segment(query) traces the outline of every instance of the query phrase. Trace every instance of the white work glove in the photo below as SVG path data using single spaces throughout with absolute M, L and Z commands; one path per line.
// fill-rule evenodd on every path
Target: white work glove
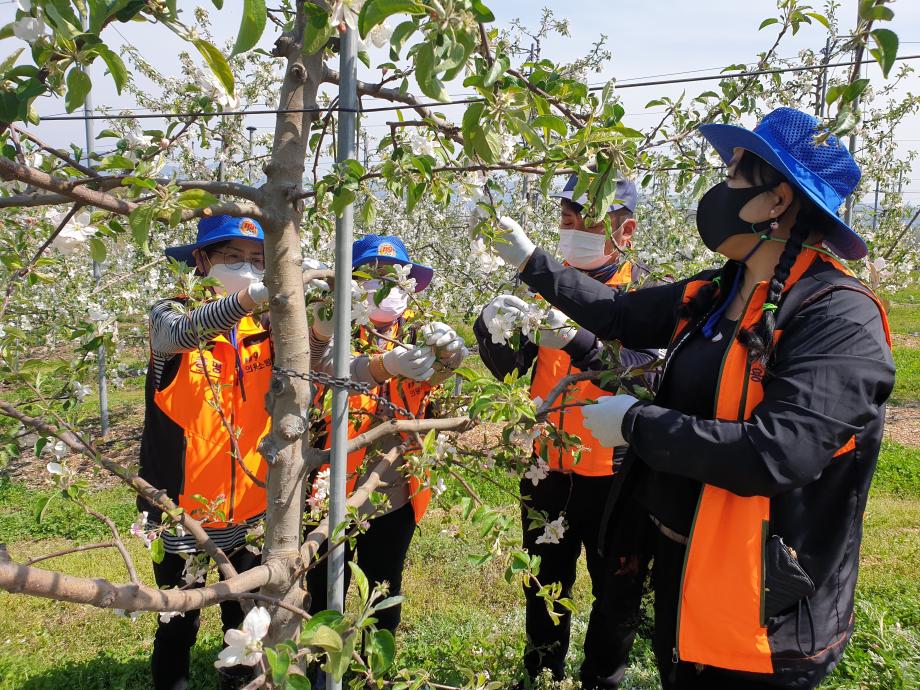
M 304 257 L 302 261 L 302 273 L 313 270 L 324 269 L 330 268 L 325 263 L 314 258 L 310 257 Z M 308 287 L 325 292 L 329 291 L 329 285 L 325 280 L 317 279 L 312 279 L 304 283 L 305 287 Z
M 401 345 L 385 353 L 382 358 L 382 364 L 387 373 L 393 376 L 398 376 L 418 381 L 427 381 L 434 373 L 435 353 L 431 347 L 427 346 L 409 348 Z
M 260 281 L 251 283 L 246 289 L 247 295 L 258 305 L 263 305 L 267 303 L 269 299 L 268 290 L 264 283 Z
M 510 217 L 504 216 L 499 219 L 499 226 L 508 232 L 500 237 L 501 241 L 494 242 L 493 246 L 494 250 L 505 262 L 510 264 L 519 271 L 534 252 L 536 245 L 531 241 L 518 223 Z
M 584 425 L 603 446 L 609 448 L 614 448 L 625 444 L 622 426 L 625 415 L 629 409 L 639 402 L 637 398 L 626 394 L 599 398 L 596 404 L 582 407 Z
M 551 349 L 560 350 L 572 342 L 578 330 L 571 326 L 567 325 L 567 318 L 563 313 L 555 309 L 551 309 L 547 316 L 544 326 L 539 329 L 539 346 Z
M 457 334 L 455 330 L 448 325 L 440 322 L 433 322 L 422 327 L 419 332 L 427 345 L 434 349 L 438 362 L 449 369 L 456 369 L 469 353 L 463 338 Z
M 519 321 L 521 316 L 527 312 L 529 308 L 527 303 L 523 300 L 512 295 L 504 294 L 496 297 L 487 304 L 483 310 L 482 315 L 483 319 L 487 325 L 498 315 L 513 315 L 513 321 Z

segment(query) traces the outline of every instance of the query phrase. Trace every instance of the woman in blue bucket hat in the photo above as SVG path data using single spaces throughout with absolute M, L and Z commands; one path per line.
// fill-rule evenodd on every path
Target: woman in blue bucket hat
M 266 467 L 257 446 L 270 427 L 264 400 L 270 384 L 273 357 L 269 326 L 255 313 L 267 303 L 268 292 L 262 281 L 264 269 L 263 230 L 256 219 L 218 215 L 200 220 L 195 243 L 165 249 L 167 256 L 218 282 L 211 299 L 182 313 L 183 295 L 159 301 L 150 310 L 150 363 L 146 380 L 145 418 L 140 457 L 140 476 L 162 491 L 191 516 L 200 519 L 212 541 L 224 550 L 239 573 L 260 564 L 260 556 L 245 549 L 247 533 L 263 519 L 266 506 L 265 481 Z M 152 673 L 154 688 L 176 690 L 188 687 L 191 650 L 195 642 L 200 619 L 198 610 L 160 617 L 152 651 Z M 193 537 L 160 524 L 161 511 L 139 498 L 138 508 L 165 545 L 165 557 L 152 565 L 158 587 L 203 586 L 208 556 L 199 550 Z M 220 688 L 239 688 L 251 681 L 252 669 L 246 666 L 228 666 L 222 657 L 217 661 Z M 240 627 L 244 616 L 239 602 L 229 601 L 220 604 L 224 631 Z M 235 453 L 224 419 L 231 420 L 236 436 Z M 215 395 L 219 398 L 223 419 L 214 404 Z
M 425 324 L 413 336 L 410 293 L 420 293 L 430 284 L 434 270 L 411 260 L 404 244 L 399 237 L 369 234 L 353 243 L 353 267 L 358 273 L 354 289 L 365 295 L 363 308 L 352 313 L 358 322 L 352 336 L 356 351 L 351 367 L 351 379 L 369 385 L 372 395 L 352 394 L 349 399 L 350 420 L 348 435 L 352 439 L 387 419 L 423 419 L 431 415 L 431 397 L 441 383 L 454 374 L 468 353 L 463 339 L 447 324 L 436 322 Z M 382 485 L 357 511 L 367 527 L 346 550 L 346 559 L 354 558 L 373 586 L 388 583 L 389 596 L 399 595 L 406 556 L 413 536 L 431 498 L 430 480 L 408 473 L 409 456 L 403 455 L 412 438 L 409 434 L 389 436 L 366 448 L 349 453 L 347 461 L 347 489 L 350 495 L 370 477 L 370 470 L 386 453 L 397 450 L 401 456 L 381 475 Z M 314 371 L 332 372 L 332 316 L 316 303 L 312 309 L 311 342 L 311 365 Z M 311 615 L 326 608 L 326 568 L 321 565 L 308 571 L 307 580 Z M 401 617 L 401 604 L 375 612 L 379 627 L 395 633 Z M 330 447 L 331 418 L 325 417 L 312 441 L 320 447 Z M 312 507 L 326 490 L 321 487 L 328 472 L 327 464 L 314 477 Z M 319 390 L 315 407 L 323 408 L 319 400 L 332 390 Z M 352 570 L 345 568 L 346 589 Z
M 813 688 L 835 667 L 853 630 L 853 608 L 863 513 L 882 438 L 885 403 L 893 388 L 894 374 L 886 315 L 878 298 L 837 259 L 860 259 L 868 252 L 864 241 L 836 215 L 839 207 L 858 185 L 860 170 L 847 150 L 832 135 L 819 145 L 820 123 L 807 113 L 784 107 L 767 114 L 753 131 L 731 125 L 704 125 L 699 129 L 727 164 L 726 178 L 701 197 L 695 223 L 705 245 L 728 260 L 723 266 L 668 285 L 619 294 L 560 264 L 532 244 L 514 222 L 505 220 L 509 242 L 496 248 L 520 269 L 522 279 L 556 307 L 603 339 L 617 339 L 630 348 L 667 347 L 666 369 L 654 401 L 639 401 L 627 395 L 606 397 L 584 411 L 585 424 L 604 446 L 631 445 L 611 493 L 605 523 L 612 527 L 602 542 L 625 562 L 638 563 L 636 582 L 640 584 L 651 559 L 656 605 L 654 647 L 664 688 Z

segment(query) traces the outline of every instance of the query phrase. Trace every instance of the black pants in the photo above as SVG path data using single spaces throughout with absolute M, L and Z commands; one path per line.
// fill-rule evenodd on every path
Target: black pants
M 594 599 L 584 643 L 584 661 L 579 674 L 584 688 L 616 688 L 625 674 L 629 654 L 636 632 L 645 576 L 644 569 L 640 578 L 634 556 L 629 564 L 633 571 L 625 571 L 614 562 L 613 554 L 601 556 L 598 549 L 598 535 L 602 514 L 613 480 L 613 476 L 595 477 L 552 472 L 535 486 L 527 478 L 521 481 L 523 544 L 528 553 L 542 557 L 538 577 L 542 585 L 558 582 L 562 585 L 562 596 L 569 597 L 576 577 L 576 564 L 584 546 Z M 532 681 L 545 667 L 558 680 L 564 678 L 564 664 L 569 645 L 571 615 L 563 613 L 557 626 L 547 613 L 545 600 L 537 596 L 537 588 L 525 586 L 527 647 L 524 660 L 526 672 Z M 542 533 L 541 529 L 529 530 L 528 509 L 544 511 L 550 521 L 565 513 L 567 528 L 559 544 L 537 544 L 536 540 Z M 613 575 L 619 568 L 620 576 Z
M 367 577 L 372 586 L 385 582 L 389 582 L 389 596 L 400 595 L 403 571 L 407 553 L 416 527 L 414 512 L 410 503 L 392 512 L 371 520 L 368 530 L 356 538 L 356 559 L 358 565 Z M 310 597 L 309 613 L 313 614 L 327 608 L 327 565 L 324 561 L 317 566 L 309 570 L 307 576 L 307 586 Z M 401 604 L 375 613 L 379 628 L 395 632 L 401 617 Z M 345 565 L 345 592 L 350 584 L 351 569 Z M 346 563 L 355 556 L 350 547 L 346 543 Z M 325 545 L 319 553 L 325 553 Z
M 200 624 L 200 610 L 191 610 L 180 616 L 175 616 L 166 623 L 160 622 L 155 637 L 151 664 L 155 690 L 184 690 L 188 687 L 191 649 L 195 643 Z M 166 554 L 162 562 L 152 564 L 157 587 L 177 587 L 185 584 L 182 575 L 186 561 L 180 555 Z M 237 601 L 227 601 L 220 604 L 223 631 L 241 627 L 244 617 L 241 606 Z M 241 548 L 237 553 L 230 556 L 230 560 L 238 572 L 246 571 L 260 564 L 262 557 Z M 231 675 L 247 675 L 252 670 L 243 666 L 225 670 Z M 201 587 L 204 583 L 198 583 L 193 587 Z

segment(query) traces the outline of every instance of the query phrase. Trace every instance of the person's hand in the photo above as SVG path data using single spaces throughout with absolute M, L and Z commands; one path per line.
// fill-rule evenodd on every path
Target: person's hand
M 469 353 L 463 338 L 457 334 L 455 330 L 448 325 L 440 322 L 433 322 L 424 326 L 420 330 L 420 334 L 424 338 L 425 344 L 433 348 L 436 354 L 437 361 L 448 369 L 456 369 Z
M 512 295 L 504 294 L 492 299 L 484 308 L 482 314 L 483 319 L 487 325 L 499 315 L 512 315 L 515 322 L 519 321 L 521 316 L 527 312 L 529 308 L 527 303 L 523 300 Z
M 302 272 L 305 273 L 312 270 L 326 269 L 330 268 L 323 262 L 311 257 L 304 257 L 302 263 Z M 330 287 L 327 281 L 319 279 L 312 279 L 304 281 L 304 287 L 326 292 L 330 291 Z
M 248 311 L 252 311 L 261 306 L 266 305 L 269 299 L 268 290 L 262 281 L 253 282 L 246 288 L 237 293 L 238 299 L 242 307 Z
M 560 311 L 555 309 L 551 309 L 547 316 L 545 323 L 539 330 L 539 346 L 551 349 L 560 350 L 572 342 L 577 332 L 577 329 L 567 324 L 566 316 Z
M 519 272 L 536 249 L 536 245 L 532 242 L 518 223 L 510 217 L 504 216 L 499 219 L 499 226 L 507 232 L 500 237 L 500 241 L 494 242 L 493 249 L 505 262 L 511 264 Z
M 629 394 L 601 397 L 596 404 L 582 407 L 584 425 L 603 446 L 610 448 L 625 445 L 625 441 L 622 429 L 623 420 L 627 411 L 640 401 Z
M 425 346 L 409 348 L 400 344 L 382 355 L 382 364 L 386 372 L 392 376 L 399 376 L 418 381 L 427 381 L 434 373 L 435 353 L 431 347 Z

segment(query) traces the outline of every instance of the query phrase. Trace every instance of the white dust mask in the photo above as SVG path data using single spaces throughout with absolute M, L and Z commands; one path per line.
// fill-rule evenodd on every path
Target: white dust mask
M 239 269 L 232 269 L 226 264 L 221 263 L 212 265 L 208 273 L 208 277 L 218 280 L 224 288 L 226 294 L 232 294 L 237 293 L 247 288 L 253 283 L 262 281 L 264 275 L 264 271 L 258 271 L 248 262 L 244 262 Z
M 368 292 L 367 302 L 370 310 L 370 321 L 379 324 L 389 324 L 399 319 L 408 307 L 408 294 L 398 287 L 393 286 L 388 293 L 379 304 L 375 304 L 374 295 L 381 286 L 381 280 L 367 280 L 363 284 L 364 289 Z
M 596 234 L 585 231 L 569 229 L 560 229 L 558 247 L 560 253 L 570 265 L 580 269 L 590 270 L 598 268 L 610 260 L 613 255 L 605 253 L 606 234 Z

